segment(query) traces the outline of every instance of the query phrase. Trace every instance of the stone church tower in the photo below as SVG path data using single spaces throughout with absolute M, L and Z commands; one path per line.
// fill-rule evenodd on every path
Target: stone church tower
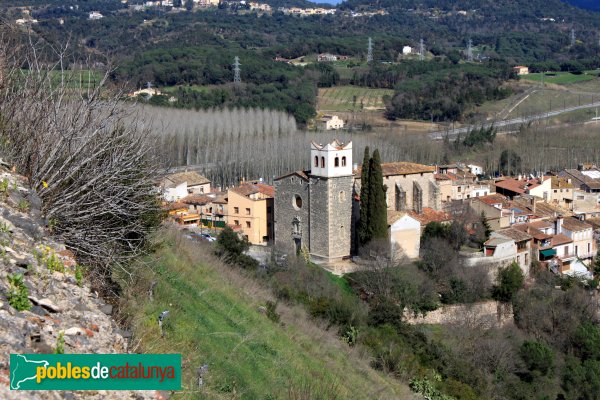
M 298 171 L 275 179 L 275 244 L 294 245 L 296 249 L 307 247 L 312 259 L 317 262 L 327 262 L 338 260 L 351 254 L 352 193 L 353 187 L 352 152 L 352 143 L 344 144 L 336 140 L 326 145 L 311 143 L 310 161 L 311 171 Z

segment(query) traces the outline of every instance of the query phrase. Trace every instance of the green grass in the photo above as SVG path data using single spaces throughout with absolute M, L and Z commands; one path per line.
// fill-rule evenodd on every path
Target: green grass
M 361 110 L 361 101 L 363 110 L 369 110 L 384 109 L 383 95 L 393 95 L 393 90 L 387 89 L 377 89 L 353 86 L 338 86 L 340 87 L 325 88 L 319 89 L 318 105 L 318 109 L 322 111 L 344 111 Z
M 537 82 L 541 82 L 543 78 L 544 83 L 549 83 L 562 85 L 566 85 L 592 80 L 597 79 L 598 71 L 587 71 L 582 74 L 573 74 L 569 72 L 534 73 L 530 74 L 521 76 L 521 79 L 531 81 Z
M 301 309 L 279 304 L 278 310 L 282 315 L 282 324 L 276 324 L 258 310 L 271 298 L 269 292 L 255 281 L 210 256 L 210 248 L 171 238 L 145 261 L 153 268 L 141 268 L 134 286 L 128 289 L 125 312 L 130 315 L 135 342 L 140 339 L 142 352 L 182 353 L 183 390 L 175 394 L 174 399 L 345 399 L 412 398 L 409 389 L 401 383 L 370 368 L 367 360 L 361 358 L 337 338 L 333 332 L 324 331 L 309 320 Z M 209 372 L 205 378 L 205 385 L 199 391 L 195 384 L 195 369 L 204 364 L 209 364 Z M 156 318 L 164 310 L 171 311 L 164 323 L 165 336 L 161 337 Z M 147 291 L 151 280 L 158 280 L 153 302 L 148 301 Z M 334 278 L 342 286 L 341 278 Z

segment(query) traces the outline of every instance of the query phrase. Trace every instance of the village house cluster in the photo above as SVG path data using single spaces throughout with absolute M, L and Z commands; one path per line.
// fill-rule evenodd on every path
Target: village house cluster
M 484 179 L 485 171 L 478 165 L 455 164 L 431 166 L 402 161 L 381 164 L 386 194 L 389 247 L 388 257 L 419 258 L 421 234 L 429 223 L 449 224 L 459 220 L 470 235 L 473 231 L 474 221 L 464 217 L 470 215 L 485 219 L 492 232 L 481 248 L 476 251 L 460 251 L 466 265 L 486 267 L 492 272 L 515 261 L 527 275 L 534 261 L 556 273 L 590 278 L 588 269 L 596 253 L 600 230 L 600 170 L 594 165 L 581 165 L 576 169 L 568 169 L 538 176 L 521 176 Z M 335 270 L 336 264 L 357 254 L 356 228 L 360 212 L 361 166 L 353 162 L 353 144 L 335 141 L 325 144 L 312 143 L 307 151 L 307 169 L 288 173 L 274 179 L 273 186 L 259 181 L 245 181 L 224 191 L 213 187 L 208 179 L 193 171 L 179 172 L 165 177 L 160 183 L 166 210 L 177 223 L 216 234 L 227 225 L 254 245 L 274 246 L 289 252 L 299 251 L 308 252 L 312 260 Z

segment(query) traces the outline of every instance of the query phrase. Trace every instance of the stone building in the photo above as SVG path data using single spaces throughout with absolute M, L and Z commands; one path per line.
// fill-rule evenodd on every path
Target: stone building
M 341 259 L 350 255 L 352 246 L 352 197 L 353 183 L 352 158 L 352 143 L 344 144 L 336 140 L 326 145 L 311 143 L 311 171 L 298 171 L 276 178 L 274 183 L 275 189 L 275 244 L 287 247 L 293 247 L 298 251 L 304 248 L 308 249 L 312 259 L 316 261 L 328 262 Z

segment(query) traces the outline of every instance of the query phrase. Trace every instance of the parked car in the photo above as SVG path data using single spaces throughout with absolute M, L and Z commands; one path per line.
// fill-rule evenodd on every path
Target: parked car
M 210 242 L 212 242 L 216 241 L 216 238 L 207 233 L 203 233 L 199 236 L 203 237 L 201 238 Z

